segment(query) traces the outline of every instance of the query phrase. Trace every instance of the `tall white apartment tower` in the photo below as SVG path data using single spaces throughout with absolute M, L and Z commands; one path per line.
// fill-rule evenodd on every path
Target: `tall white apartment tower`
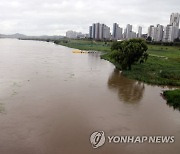
M 163 29 L 164 27 L 162 25 L 158 24 L 157 27 L 157 31 L 156 40 L 154 41 L 162 41 L 163 37 Z
M 180 18 L 180 14 L 178 13 L 172 13 L 170 17 L 170 25 L 177 27 L 179 27 Z
M 95 26 L 95 38 L 96 40 L 100 40 L 101 39 L 100 36 L 101 28 L 101 24 L 100 23 L 96 23 Z
M 149 28 L 148 26 L 148 37 L 149 35 L 152 39 L 153 35 L 153 31 L 154 27 L 152 24 Z
M 119 40 L 123 38 L 122 33 L 122 31 L 123 29 L 119 27 L 120 26 L 116 23 L 114 23 L 113 26 L 113 31 L 112 36 L 113 40 Z
M 95 22 L 92 26 L 92 38 L 95 39 L 95 34 L 96 26 Z
M 89 38 L 91 38 L 92 40 L 93 36 L 93 26 L 89 26 Z
M 138 38 L 141 38 L 142 34 L 142 27 L 140 25 L 138 28 Z
M 132 37 L 132 25 L 128 24 L 126 27 L 125 32 L 125 39 L 131 39 Z
M 163 37 L 163 26 L 159 24 L 158 23 L 157 27 L 153 27 L 152 31 L 152 35 L 151 38 L 152 36 L 152 40 L 157 42 L 162 41 Z
M 170 25 L 167 25 L 165 28 L 163 37 L 163 41 L 166 42 L 173 42 L 174 40 L 174 39 L 178 38 L 178 31 L 179 31 L 178 27 Z
M 102 35 L 103 33 L 102 38 L 102 39 L 109 40 L 110 40 L 111 36 L 110 29 L 110 27 L 109 27 L 104 24 L 103 23 L 102 31 Z
M 170 24 L 165 27 L 163 39 L 164 42 L 173 42 L 174 40 L 174 39 L 178 38 L 179 29 L 180 15 L 179 13 L 172 13 L 170 17 Z

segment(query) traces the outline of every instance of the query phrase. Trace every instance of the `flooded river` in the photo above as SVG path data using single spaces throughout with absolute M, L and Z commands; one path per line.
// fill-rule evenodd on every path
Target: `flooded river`
M 52 43 L 33 41 L 23 41 L 12 39 L 0 39 L 0 154 L 180 154 L 180 112 L 168 106 L 160 94 L 166 87 L 153 86 L 125 78 L 116 70 L 112 64 L 99 58 L 99 54 L 73 54 L 71 48 L 56 45 Z M 174 143 L 122 143 L 116 144 L 107 142 L 102 146 L 96 149 L 92 148 L 90 141 L 90 135 L 96 131 L 104 131 L 106 136 L 120 135 L 143 136 L 167 136 L 172 135 L 176 138 Z

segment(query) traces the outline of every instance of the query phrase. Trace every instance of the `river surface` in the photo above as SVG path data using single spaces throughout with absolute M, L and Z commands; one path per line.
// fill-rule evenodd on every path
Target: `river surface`
M 73 49 L 46 42 L 30 41 L 26 41 L 11 39 L 0 39 L 0 154 L 180 154 L 180 112 L 167 105 L 165 100 L 160 95 L 166 87 L 151 86 L 134 80 L 130 80 L 122 76 L 120 72 L 116 70 L 112 64 L 99 58 L 99 54 L 76 54 L 72 53 Z M 158 135 L 163 136 L 173 135 L 176 142 L 167 144 L 147 143 L 136 144 L 132 143 L 122 143 L 118 144 L 106 142 L 104 145 L 96 149 L 92 148 L 90 141 L 90 135 L 96 131 L 104 131 L 106 136 L 121 135 L 143 136 L 141 135 L 152 136 Z

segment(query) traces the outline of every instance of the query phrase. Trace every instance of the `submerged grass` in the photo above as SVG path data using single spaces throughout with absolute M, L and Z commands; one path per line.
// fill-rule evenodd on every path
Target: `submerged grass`
M 179 109 L 180 111 L 180 89 L 175 89 L 177 90 L 172 90 L 164 91 L 163 95 L 164 95 L 167 100 L 167 104 L 174 107 L 175 108 Z

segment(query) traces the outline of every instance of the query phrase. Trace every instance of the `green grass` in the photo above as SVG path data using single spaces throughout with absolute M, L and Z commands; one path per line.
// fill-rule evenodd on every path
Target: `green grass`
M 124 75 L 129 77 L 135 79 L 146 82 L 147 83 L 162 85 L 167 85 L 180 86 L 180 72 L 179 67 L 180 69 L 180 63 L 177 62 L 171 59 L 167 59 L 155 57 L 152 57 L 150 56 L 147 61 L 146 63 L 134 65 L 132 71 L 123 71 Z
M 149 54 L 161 56 L 164 56 L 169 58 L 180 59 L 180 47 L 171 46 L 167 46 L 153 45 L 148 45 L 148 50 Z
M 178 108 L 180 111 L 180 89 L 175 89 L 177 90 L 172 90 L 164 91 L 163 95 L 164 95 L 167 100 L 167 104 L 174 107 L 174 108 Z
M 123 74 L 129 78 L 130 78 L 142 81 L 150 84 L 163 85 L 167 85 L 180 86 L 180 47 L 155 45 L 148 45 L 148 52 L 149 56 L 148 60 L 144 63 L 142 64 L 136 64 L 132 66 L 132 70 L 123 71 Z M 104 51 L 104 54 L 100 57 L 107 60 L 111 62 L 119 69 L 122 67 L 116 62 L 112 59 L 110 57 L 111 49 L 110 49 L 112 42 L 101 42 L 86 40 L 61 40 L 56 43 L 58 44 L 73 48 L 76 48 L 82 50 L 87 50 Z
M 167 85 L 180 86 L 180 51 L 179 47 L 166 46 L 150 45 L 148 47 L 148 52 L 149 56 L 147 61 L 145 63 L 141 64 L 136 64 L 132 66 L 132 70 L 123 71 L 123 74 L 128 77 L 134 79 L 142 81 L 147 83 L 159 85 Z M 101 56 L 102 58 L 107 60 L 111 62 L 119 69 L 121 69 L 121 66 L 112 59 L 110 57 L 110 52 L 106 54 Z
M 132 66 L 132 70 L 131 71 L 127 70 L 122 72 L 123 74 L 124 75 L 132 79 L 140 80 L 141 81 L 152 84 L 161 85 L 167 85 L 180 86 L 180 62 L 178 62 L 172 59 L 168 59 L 156 57 L 149 56 L 148 60 L 145 63 L 141 64 L 137 64 Z M 102 58 L 107 60 L 111 62 L 119 69 L 122 67 L 112 59 L 111 60 L 109 54 L 104 54 L 106 55 L 102 55 Z

